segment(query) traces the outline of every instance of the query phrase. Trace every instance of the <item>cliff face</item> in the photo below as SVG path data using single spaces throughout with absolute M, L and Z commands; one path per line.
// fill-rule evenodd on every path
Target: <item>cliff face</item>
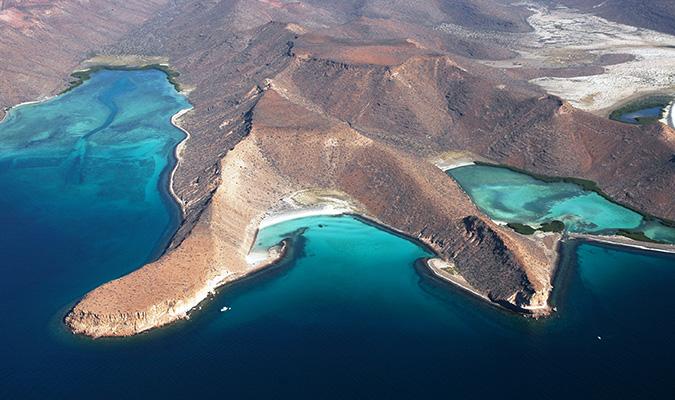
M 340 191 L 362 206 L 368 216 L 425 243 L 445 258 L 452 258 L 467 281 L 495 301 L 522 305 L 539 304 L 547 298 L 550 284 L 540 278 L 554 267 L 544 250 L 532 241 L 497 226 L 482 216 L 452 179 L 429 163 L 421 162 L 387 146 L 367 138 L 341 124 L 313 113 L 269 90 L 257 104 L 252 117 L 252 131 L 223 159 L 221 184 L 190 235 L 180 245 L 152 264 L 92 291 L 69 314 L 65 321 L 74 331 L 92 336 L 131 335 L 182 317 L 218 285 L 249 273 L 255 268 L 244 261 L 253 240 L 257 227 L 265 212 L 284 198 L 302 189 L 327 189 Z

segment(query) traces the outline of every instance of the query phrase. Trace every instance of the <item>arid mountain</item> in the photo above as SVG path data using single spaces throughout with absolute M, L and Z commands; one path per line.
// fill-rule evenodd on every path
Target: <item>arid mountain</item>
M 526 79 L 550 75 L 572 77 L 580 73 L 606 74 L 602 65 L 631 63 L 631 55 L 584 52 L 582 46 L 564 54 L 548 44 L 570 47 L 564 34 L 556 36 L 556 14 L 541 8 L 479 0 L 441 1 L 219 1 L 215 0 L 112 5 L 63 1 L 28 7 L 4 4 L 3 17 L 22 11 L 38 16 L 24 27 L 5 22 L 0 54 L 11 59 L 15 78 L 0 81 L 0 100 L 9 103 L 54 93 L 67 78 L 68 73 L 93 50 L 97 57 L 81 65 L 104 63 L 143 65 L 162 59 L 180 74 L 177 80 L 195 108 L 177 122 L 191 134 L 183 146 L 172 185 L 184 211 L 184 220 L 165 255 L 154 263 L 91 292 L 74 309 L 67 319 L 73 330 L 95 336 L 132 334 L 181 318 L 217 285 L 236 279 L 260 267 L 245 261 L 260 220 L 283 200 L 303 192 L 332 193 L 353 205 L 354 210 L 428 245 L 440 257 L 452 263 L 469 288 L 498 303 L 523 310 L 535 308 L 546 310 L 556 258 L 557 236 L 533 240 L 499 226 L 480 213 L 453 180 L 430 162 L 451 153 L 505 164 L 541 174 L 591 179 L 617 200 L 654 215 L 675 220 L 675 205 L 670 197 L 675 190 L 675 132 L 665 125 L 629 126 L 580 110 Z M 62 61 L 57 65 L 44 61 L 43 51 Z M 85 22 L 77 27 L 66 22 L 76 16 Z M 527 61 L 526 68 L 520 68 L 514 56 Z M 54 16 L 43 9 L 66 10 Z M 123 16 L 135 9 L 134 18 Z M 539 25 L 530 26 L 534 15 Z

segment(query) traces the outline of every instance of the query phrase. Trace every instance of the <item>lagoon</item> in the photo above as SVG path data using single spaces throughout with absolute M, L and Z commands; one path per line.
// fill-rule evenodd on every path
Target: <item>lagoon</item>
M 595 192 L 585 189 L 576 183 L 560 181 L 544 181 L 523 173 L 502 167 L 486 165 L 470 165 L 449 170 L 448 174 L 454 178 L 484 213 L 498 221 L 536 226 L 553 221 L 563 221 L 566 230 L 572 232 L 598 234 L 613 234 L 619 231 L 642 232 L 650 239 L 667 243 L 675 243 L 675 228 L 669 227 L 658 221 L 645 219 L 641 214 L 613 202 Z

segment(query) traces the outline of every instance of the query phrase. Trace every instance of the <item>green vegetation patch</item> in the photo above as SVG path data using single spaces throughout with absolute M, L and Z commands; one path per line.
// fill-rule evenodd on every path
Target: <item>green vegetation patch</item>
M 523 235 L 531 235 L 535 233 L 536 229 L 528 225 L 519 223 L 508 223 L 507 226 L 516 232 Z
M 622 236 L 638 241 L 647 242 L 660 244 L 664 244 L 665 242 L 660 241 L 652 239 L 645 235 L 643 231 L 625 230 L 619 230 L 616 234 Z
M 565 227 L 564 223 L 562 221 L 554 220 L 549 222 L 543 223 L 540 227 L 536 228 L 526 224 L 518 223 L 508 223 L 507 226 L 516 232 L 523 235 L 532 235 L 537 231 L 548 232 L 552 232 L 559 233 L 564 231 Z
M 554 232 L 558 233 L 562 232 L 565 228 L 565 226 L 563 222 L 558 220 L 554 220 L 549 222 L 543 223 L 539 229 L 540 230 L 544 232 Z

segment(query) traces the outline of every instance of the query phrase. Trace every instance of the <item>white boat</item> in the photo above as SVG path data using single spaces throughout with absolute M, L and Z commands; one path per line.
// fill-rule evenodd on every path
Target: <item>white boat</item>
M 231 310 L 231 308 L 226 306 L 222 307 L 220 310 L 221 312 L 225 312 Z

